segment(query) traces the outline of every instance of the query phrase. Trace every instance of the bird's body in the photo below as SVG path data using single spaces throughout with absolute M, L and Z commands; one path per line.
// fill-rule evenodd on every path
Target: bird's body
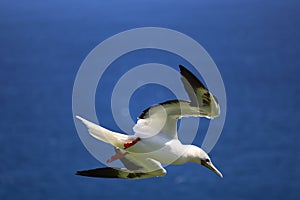
M 161 164 L 183 164 L 187 162 L 192 162 L 204 165 L 222 177 L 222 175 L 213 165 L 208 155 L 200 148 L 196 146 L 182 144 L 177 137 L 177 122 L 180 117 L 200 117 L 213 118 L 219 116 L 220 112 L 219 106 L 216 99 L 194 75 L 181 65 L 180 68 L 182 76 L 182 81 L 191 101 L 176 100 L 168 101 L 150 107 L 143 111 L 133 129 L 135 133 L 134 135 L 127 135 L 114 132 L 93 123 L 81 117 L 77 116 L 87 127 L 92 136 L 115 147 L 116 154 L 107 161 L 112 162 L 119 158 L 126 168 L 101 168 L 77 172 L 78 175 L 108 178 L 128 178 L 132 179 L 145 178 L 156 176 L 164 176 L 166 171 Z
M 188 160 L 188 156 L 187 158 L 186 153 L 192 145 L 184 145 L 177 139 L 173 139 L 161 137 L 157 136 L 159 137 L 141 139 L 141 141 L 127 150 L 128 152 L 138 154 L 143 154 L 147 157 L 158 161 L 161 163 L 166 164 L 182 164 L 187 162 Z

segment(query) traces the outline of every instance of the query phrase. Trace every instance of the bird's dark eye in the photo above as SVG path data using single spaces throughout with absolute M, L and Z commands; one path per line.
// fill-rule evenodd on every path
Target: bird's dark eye
M 205 159 L 205 162 L 210 162 L 210 160 L 209 159 Z

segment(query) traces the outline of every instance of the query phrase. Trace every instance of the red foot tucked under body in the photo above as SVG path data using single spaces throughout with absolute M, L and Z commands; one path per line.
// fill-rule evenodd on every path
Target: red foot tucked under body
M 108 163 L 112 162 L 119 159 L 123 158 L 127 153 L 123 153 L 117 152 L 116 154 L 111 157 L 111 158 L 106 161 Z
M 124 149 L 126 149 L 134 145 L 139 141 L 142 140 L 138 137 L 132 141 L 124 143 Z

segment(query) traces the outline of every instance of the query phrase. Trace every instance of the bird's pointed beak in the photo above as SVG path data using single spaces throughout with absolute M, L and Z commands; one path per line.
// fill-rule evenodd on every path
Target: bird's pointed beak
M 205 162 L 200 163 L 203 165 L 214 172 L 222 178 L 223 178 L 223 176 L 221 172 L 210 162 L 209 163 Z

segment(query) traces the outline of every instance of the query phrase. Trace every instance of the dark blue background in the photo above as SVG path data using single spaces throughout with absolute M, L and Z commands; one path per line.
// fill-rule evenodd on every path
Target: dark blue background
M 106 2 L 77 0 L 73 1 L 34 1 L 1 0 L 0 5 L 0 180 L 0 199 L 123 199 L 127 198 L 158 199 L 166 198 L 187 199 L 300 199 L 300 158 L 299 154 L 300 138 L 299 126 L 300 118 L 298 104 L 300 100 L 299 65 L 300 6 L 299 1 L 262 0 L 242 1 L 224 0 L 175 2 L 170 0 L 162 1 L 113 1 Z M 202 167 L 194 164 L 178 166 L 169 166 L 167 177 L 135 181 L 121 180 L 94 179 L 74 176 L 76 170 L 97 167 L 100 163 L 90 155 L 82 144 L 76 132 L 73 121 L 71 104 L 73 83 L 79 66 L 88 53 L 100 42 L 117 33 L 125 30 L 145 26 L 154 26 L 170 28 L 185 33 L 202 44 L 215 61 L 222 75 L 227 90 L 228 109 L 226 123 L 219 141 L 211 153 L 213 159 L 224 175 L 224 180 Z M 145 51 L 123 57 L 116 61 L 113 65 L 122 64 L 125 68 L 111 68 L 107 75 L 113 77 L 136 64 L 151 62 L 159 62 L 177 67 L 177 60 L 167 59 L 158 52 Z M 146 86 L 138 91 L 133 99 L 132 114 L 135 118 L 143 108 L 162 99 L 168 98 L 171 94 L 156 86 Z M 103 116 L 108 116 L 100 123 L 118 131 L 108 107 L 108 100 L 97 100 L 97 111 Z M 152 94 L 153 98 L 139 99 L 143 91 Z

